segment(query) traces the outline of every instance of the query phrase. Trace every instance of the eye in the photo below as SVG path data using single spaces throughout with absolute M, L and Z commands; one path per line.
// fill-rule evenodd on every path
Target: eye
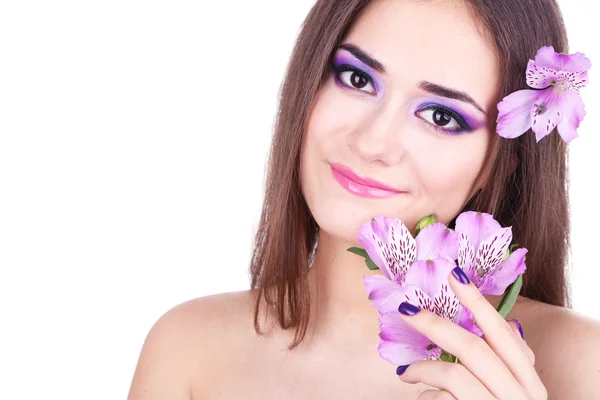
M 466 131 L 472 131 L 472 129 L 466 122 L 463 117 L 451 109 L 437 105 L 430 105 L 414 113 L 420 118 L 432 126 L 433 128 L 451 133 L 456 133 Z
M 368 74 L 354 67 L 346 65 L 341 66 L 337 66 L 334 68 L 336 81 L 340 84 L 349 88 L 365 92 L 372 95 L 376 94 L 372 79 Z

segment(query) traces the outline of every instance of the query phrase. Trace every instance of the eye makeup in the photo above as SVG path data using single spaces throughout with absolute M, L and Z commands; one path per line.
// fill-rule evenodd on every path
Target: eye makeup
M 484 126 L 487 122 L 467 111 L 457 103 L 461 101 L 470 103 L 481 112 L 485 113 L 466 93 L 460 92 L 424 81 L 420 83 L 419 88 L 429 93 L 434 98 L 430 101 L 424 101 L 415 108 L 414 115 L 426 123 L 432 128 L 447 134 L 454 135 L 472 132 Z M 340 88 L 370 96 L 381 97 L 385 94 L 383 84 L 377 78 L 379 73 L 373 68 L 361 59 L 362 49 L 354 50 L 353 45 L 349 50 L 341 46 L 331 59 L 331 67 L 335 82 Z M 432 118 L 424 118 L 418 114 L 428 111 L 435 113 L 443 113 L 450 116 L 457 126 L 450 128 L 435 123 Z M 346 78 L 342 80 L 341 75 L 345 72 L 353 72 L 367 80 L 367 85 L 372 85 L 372 91 L 364 90 L 365 86 L 361 88 L 355 87 Z M 382 64 L 368 56 L 364 56 L 376 63 L 385 74 Z M 357 50 L 358 55 L 354 55 Z
M 371 68 L 357 59 L 347 51 L 337 51 L 332 61 L 332 66 L 335 76 L 336 83 L 343 86 L 346 89 L 360 91 L 368 95 L 375 95 L 379 97 L 383 95 L 383 89 L 381 84 L 375 79 L 376 73 Z M 339 78 L 339 74 L 345 71 L 354 71 L 360 75 L 366 77 L 373 86 L 375 90 L 376 94 L 371 94 L 358 88 L 348 87 L 347 83 L 340 82 Z
M 459 107 L 453 106 L 443 101 L 438 101 L 432 102 L 426 102 L 417 106 L 414 113 L 416 115 L 421 112 L 428 110 L 438 111 L 449 114 L 456 122 L 459 126 L 459 128 L 445 128 L 442 126 L 436 125 L 432 122 L 426 121 L 428 123 L 434 128 L 450 133 L 456 134 L 466 132 L 464 133 L 472 132 L 482 127 L 485 123 L 485 121 L 475 117 Z

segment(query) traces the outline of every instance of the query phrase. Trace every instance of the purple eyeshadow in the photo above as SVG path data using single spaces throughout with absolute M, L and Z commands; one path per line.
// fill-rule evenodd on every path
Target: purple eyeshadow
M 370 77 L 373 85 L 376 91 L 378 96 L 382 94 L 382 87 L 375 78 L 376 72 L 369 67 L 353 56 L 348 52 L 340 50 L 335 54 L 334 63 L 334 67 L 338 68 L 342 66 L 347 65 L 362 71 Z
M 479 118 L 474 117 L 459 106 L 454 104 L 450 104 L 445 101 L 441 99 L 434 102 L 429 102 L 421 104 L 417 107 L 415 112 L 426 108 L 432 106 L 438 105 L 451 110 L 455 112 L 461 116 L 469 127 L 473 130 L 475 130 L 480 128 L 486 123 Z
M 445 131 L 449 134 L 458 134 L 462 132 L 473 131 L 478 129 L 485 125 L 486 121 L 476 117 L 468 112 L 459 104 L 444 98 L 436 96 L 434 101 L 423 103 L 416 108 L 415 113 L 431 107 L 437 106 L 442 109 L 445 108 L 457 114 L 461 118 L 456 118 L 462 120 L 460 129 L 452 130 L 448 130 L 440 127 L 441 130 Z M 340 49 L 335 54 L 333 67 L 336 72 L 343 71 L 345 65 L 363 72 L 369 77 L 376 92 L 378 97 L 383 96 L 383 87 L 376 79 L 377 73 L 367 65 L 362 62 L 347 51 Z M 339 80 L 336 75 L 335 81 L 337 85 L 347 90 L 353 90 Z M 465 123 L 468 127 L 464 127 Z

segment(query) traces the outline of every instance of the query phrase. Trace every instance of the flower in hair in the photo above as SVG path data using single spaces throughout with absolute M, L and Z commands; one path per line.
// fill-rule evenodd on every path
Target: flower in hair
M 531 128 L 535 132 L 537 142 L 552 132 L 555 127 L 564 141 L 569 142 L 578 136 L 576 131 L 585 114 L 584 105 L 579 93 L 580 89 L 586 86 L 588 79 L 588 71 L 591 67 L 590 60 L 582 53 L 566 54 L 556 53 L 552 46 L 544 46 L 538 50 L 534 60 L 530 60 L 527 66 L 526 77 L 527 85 L 534 89 L 519 90 L 505 97 L 498 105 L 497 133 L 504 138 L 515 138 L 521 135 Z

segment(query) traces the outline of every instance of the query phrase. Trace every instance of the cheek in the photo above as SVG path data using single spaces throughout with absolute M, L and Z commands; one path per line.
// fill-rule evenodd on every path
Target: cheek
M 431 149 L 430 156 L 425 159 L 421 158 L 419 162 L 420 181 L 425 196 L 438 216 L 438 219 L 446 223 L 453 219 L 462 209 L 476 189 L 474 186 L 483 166 L 488 146 L 489 133 L 480 133 L 478 137 L 468 141 L 460 146 L 447 146 Z
M 302 170 L 309 170 L 320 165 L 324 161 L 334 161 L 339 162 L 347 160 L 347 135 L 357 124 L 360 117 L 360 108 L 339 93 L 339 89 L 329 79 L 318 93 L 309 115 L 307 128 L 303 143 L 303 163 L 307 164 Z
M 339 90 L 330 79 L 326 82 L 317 95 L 309 116 L 306 135 L 309 140 L 309 145 L 316 146 L 331 146 L 334 141 L 340 139 L 339 137 L 343 132 L 347 132 L 350 127 L 354 124 L 353 117 L 354 113 L 349 102 L 344 97 L 339 95 Z

